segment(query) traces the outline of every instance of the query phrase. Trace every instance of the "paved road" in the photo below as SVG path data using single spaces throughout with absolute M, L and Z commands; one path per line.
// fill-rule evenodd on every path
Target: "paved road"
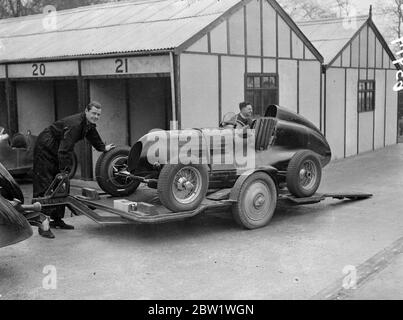
M 357 191 L 375 193 L 372 199 L 356 202 L 328 200 L 319 204 L 301 207 L 279 206 L 270 225 L 262 229 L 251 231 L 242 230 L 233 221 L 229 212 L 208 214 L 185 221 L 153 226 L 140 226 L 130 225 L 101 227 L 84 217 L 69 218 L 68 222 L 75 225 L 75 231 L 55 231 L 56 240 L 48 240 L 35 235 L 27 241 L 0 250 L 0 299 L 312 299 L 366 299 L 403 298 L 402 274 L 403 230 L 403 144 L 332 163 L 325 169 L 320 192 Z M 42 286 L 52 284 L 43 272 L 57 272 L 57 288 L 47 290 Z M 23 184 L 23 191 L 28 196 L 31 191 L 30 184 Z M 345 285 L 357 288 L 343 289 L 343 280 Z M 347 266 L 348 275 L 342 273 Z

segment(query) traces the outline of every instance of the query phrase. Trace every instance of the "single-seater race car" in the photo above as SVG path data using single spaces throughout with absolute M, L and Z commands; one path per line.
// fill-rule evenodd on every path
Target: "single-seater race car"
M 302 116 L 277 105 L 270 105 L 267 109 L 265 116 L 254 120 L 252 126 L 240 128 L 231 115 L 225 117 L 219 128 L 211 128 L 169 131 L 161 130 L 151 131 L 131 147 L 119 147 L 100 156 L 96 165 L 96 179 L 102 190 L 113 196 L 120 197 L 128 196 L 135 192 L 141 183 L 145 183 L 151 188 L 157 189 L 159 198 L 163 205 L 174 212 L 195 210 L 201 204 L 209 190 L 232 188 L 230 199 L 235 199 L 233 209 L 234 216 L 237 222 L 248 228 L 260 227 L 268 223 L 274 212 L 280 190 L 287 188 L 293 197 L 300 198 L 310 197 L 315 194 L 321 182 L 322 170 L 331 160 L 331 150 L 326 139 L 317 127 Z
M 37 136 L 33 135 L 28 130 L 27 134 L 17 133 L 11 137 L 6 133 L 4 128 L 0 126 L 0 161 L 13 176 L 20 176 L 32 174 L 33 160 L 33 154 Z M 77 170 L 77 156 L 73 154 L 72 164 L 73 164 L 68 177 L 73 178 Z

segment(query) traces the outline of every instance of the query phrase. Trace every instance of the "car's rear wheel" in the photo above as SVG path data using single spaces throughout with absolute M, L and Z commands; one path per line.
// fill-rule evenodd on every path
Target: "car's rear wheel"
M 181 164 L 173 165 L 168 164 L 163 167 L 160 173 L 158 181 L 158 192 L 161 203 L 170 210 L 175 212 L 186 211 L 190 211 L 196 209 L 202 202 L 207 192 L 209 182 L 208 169 L 207 165 L 185 165 Z
M 117 147 L 108 152 L 102 154 L 97 161 L 95 173 L 96 173 L 96 179 L 101 189 L 112 196 L 127 196 L 133 194 L 137 189 L 140 183 L 141 182 L 135 180 L 128 176 L 119 175 L 120 172 L 127 170 L 127 162 L 130 151 L 130 147 Z
M 298 198 L 309 197 L 315 194 L 320 185 L 322 173 L 322 168 L 319 160 L 315 153 L 309 150 L 303 150 L 298 152 L 294 155 L 289 163 L 286 177 L 287 187 L 291 193 Z
M 19 200 L 22 203 L 24 203 L 24 197 L 22 192 L 19 186 L 15 181 L 14 179 L 4 166 L 0 163 L 0 194 L 6 199 L 11 201 L 15 199 Z
M 233 204 L 232 209 L 233 216 L 236 222 L 242 227 L 249 229 L 254 229 L 263 227 L 267 225 L 271 219 L 275 211 L 277 204 L 277 191 L 276 186 L 272 178 L 267 174 L 263 172 L 258 172 L 250 175 L 243 183 L 239 189 L 235 190 L 235 195 L 237 202 Z

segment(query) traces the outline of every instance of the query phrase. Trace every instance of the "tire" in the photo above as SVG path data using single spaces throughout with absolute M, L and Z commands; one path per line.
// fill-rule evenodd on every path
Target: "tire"
M 291 194 L 298 198 L 309 197 L 315 194 L 320 185 L 322 173 L 322 168 L 319 160 L 315 153 L 309 150 L 303 150 L 298 152 L 294 155 L 289 163 L 286 176 L 287 187 Z
M 8 200 L 0 196 L 0 248 L 20 242 L 25 240 L 32 236 L 33 232 L 31 227 L 29 223 L 22 213 L 18 212 Z
M 19 186 L 11 175 L 4 166 L 0 163 L 0 194 L 6 199 L 10 201 L 14 201 L 12 200 L 17 199 L 22 203 L 24 203 L 24 197 L 22 192 Z
M 205 165 L 186 165 L 180 164 L 172 165 L 168 164 L 163 167 L 160 173 L 158 181 L 158 192 L 159 198 L 162 204 L 169 209 L 174 212 L 191 211 L 197 208 L 205 198 L 208 188 L 209 182 L 208 167 Z M 190 183 L 186 187 L 186 183 Z M 186 188 L 190 188 L 187 191 Z
M 252 230 L 266 226 L 270 221 L 275 211 L 277 204 L 277 189 L 274 181 L 269 175 L 263 172 L 257 172 L 250 175 L 236 192 L 235 194 L 237 202 L 232 205 L 232 212 L 234 219 L 241 227 Z
M 126 178 L 118 177 L 114 174 L 114 170 L 118 169 L 127 169 L 127 161 L 131 147 L 117 147 L 101 155 L 97 161 L 95 171 L 97 183 L 103 191 L 115 197 L 128 196 L 135 192 L 140 184 L 140 181 L 128 180 Z

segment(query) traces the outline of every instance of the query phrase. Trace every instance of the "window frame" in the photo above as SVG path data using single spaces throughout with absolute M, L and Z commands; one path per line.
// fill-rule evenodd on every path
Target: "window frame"
M 279 77 L 278 73 L 259 73 L 253 72 L 255 73 L 245 73 L 244 76 L 244 100 L 247 101 L 247 99 L 247 95 L 248 91 L 258 91 L 262 92 L 266 91 L 271 92 L 275 91 L 276 93 L 276 99 L 275 104 L 279 105 Z M 263 88 L 261 85 L 259 89 L 254 87 L 252 88 L 248 88 L 248 78 L 250 77 L 259 77 L 262 85 L 262 79 L 265 77 L 274 77 L 275 79 L 275 86 L 272 88 Z M 254 101 L 248 101 L 249 102 L 251 103 L 254 108 L 254 116 L 264 116 L 264 114 L 261 114 L 255 113 L 257 108 L 254 104 Z M 261 99 L 262 110 L 261 110 L 263 113 L 264 109 L 263 101 L 264 97 L 262 93 L 260 100 Z
M 357 112 L 360 113 L 370 112 L 374 112 L 375 110 L 376 81 L 374 80 L 358 80 L 357 87 Z M 370 97 L 372 92 L 372 102 L 368 107 L 367 102 L 367 100 L 371 99 L 369 97 Z M 363 94 L 364 100 L 365 102 L 363 106 L 362 101 L 361 99 L 360 101 L 360 95 Z M 360 85 L 361 83 L 365 84 L 365 89 L 360 89 Z M 372 84 L 372 89 L 368 89 L 368 84 Z

